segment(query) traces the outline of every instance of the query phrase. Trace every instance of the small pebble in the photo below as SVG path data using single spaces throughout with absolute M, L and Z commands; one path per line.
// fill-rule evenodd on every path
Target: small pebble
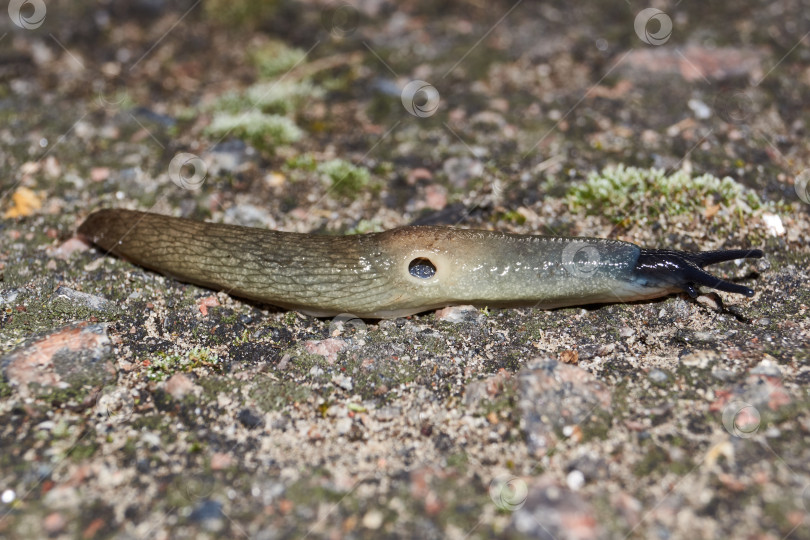
M 375 416 L 378 421 L 385 422 L 393 420 L 400 417 L 402 415 L 402 411 L 400 407 L 394 406 L 385 406 L 378 410 Z
M 88 244 L 77 238 L 70 238 L 64 242 L 52 252 L 53 256 L 60 259 L 65 260 L 69 259 L 73 253 L 87 251 L 89 248 Z
M 372 510 L 365 514 L 362 521 L 362 525 L 366 528 L 376 530 L 382 525 L 383 521 L 383 514 L 377 510 Z
M 52 301 L 66 300 L 72 304 L 87 308 L 93 311 L 104 312 L 115 311 L 116 305 L 105 298 L 77 291 L 61 285 L 55 292 Z
M 349 417 L 345 417 L 337 420 L 336 425 L 336 429 L 339 435 L 343 435 L 347 434 L 350 430 L 352 426 L 352 421 Z
M 706 119 L 712 116 L 712 109 L 702 101 L 697 99 L 690 99 L 687 103 L 688 106 L 694 113 L 697 119 Z
M 667 373 L 659 369 L 653 369 L 648 373 L 648 378 L 653 382 L 657 384 L 665 383 L 668 379 Z
M 317 340 L 311 340 L 304 343 L 304 347 L 307 352 L 323 356 L 330 365 L 337 360 L 337 354 L 349 345 L 344 340 L 337 338 L 328 338 L 328 339 L 316 341 Z
M 54 512 L 45 517 L 43 523 L 43 527 L 50 535 L 54 535 L 58 533 L 63 530 L 67 522 L 64 516 L 58 512 Z
M 165 384 L 165 389 L 173 398 L 178 400 L 181 399 L 194 390 L 195 385 L 191 379 L 184 373 L 176 373 L 167 380 Z
M 96 182 L 102 182 L 108 179 L 110 175 L 110 169 L 107 167 L 95 167 L 90 169 L 90 177 L 91 181 Z
M 720 368 L 717 368 L 712 371 L 712 377 L 720 381 L 729 381 L 733 379 L 735 375 L 735 373 L 729 370 Z
M 241 424 L 250 429 L 253 429 L 261 426 L 264 422 L 264 418 L 252 409 L 248 408 L 243 408 L 239 413 L 237 418 Z
M 568 473 L 566 478 L 566 482 L 569 488 L 574 491 L 577 491 L 583 487 L 585 483 L 585 478 L 584 474 L 580 471 L 575 469 Z
M 436 313 L 436 318 L 439 320 L 454 323 L 459 323 L 476 320 L 480 313 L 474 306 L 468 305 L 462 305 L 458 306 L 452 306 L 437 310 Z
M 5 489 L 0 496 L 0 501 L 5 504 L 9 504 L 16 499 L 16 494 L 14 490 L 10 489 Z
M 686 366 L 704 369 L 709 366 L 709 365 L 718 361 L 720 357 L 715 351 L 709 350 L 697 350 L 681 358 L 681 363 Z
M 225 469 L 230 466 L 233 461 L 232 455 L 225 453 L 215 453 L 211 455 L 210 466 L 211 470 L 221 470 Z
M 340 374 L 333 377 L 332 382 L 344 390 L 348 392 L 353 389 L 353 385 L 352 378 L 342 374 Z
M 772 426 L 767 429 L 764 434 L 766 438 L 776 438 L 780 437 L 782 433 L 781 430 L 774 426 Z
M 324 370 L 318 366 L 314 366 L 310 369 L 309 373 L 311 376 L 316 377 L 322 375 L 324 372 Z
M 769 358 L 766 358 L 749 371 L 751 374 L 760 375 L 764 375 L 770 377 L 781 377 L 782 373 L 780 368 L 774 361 Z
M 19 289 L 11 289 L 0 293 L 0 305 L 7 304 L 12 305 L 19 296 Z
M 206 500 L 201 503 L 193 510 L 189 516 L 189 521 L 202 523 L 207 530 L 215 531 L 221 529 L 223 516 L 222 509 L 222 504 L 216 501 Z
M 708 293 L 710 294 L 700 295 L 696 300 L 697 302 L 716 312 L 721 312 L 722 308 L 719 301 L 719 297 L 714 293 Z
M 786 231 L 783 224 L 781 219 L 778 215 L 769 213 L 762 214 L 762 219 L 766 229 L 770 236 L 776 237 L 784 235 Z

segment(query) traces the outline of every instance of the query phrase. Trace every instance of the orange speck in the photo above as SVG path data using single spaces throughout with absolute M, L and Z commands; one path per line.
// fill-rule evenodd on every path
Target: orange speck
M 212 307 L 220 305 L 216 297 L 214 296 L 208 296 L 210 297 L 202 298 L 199 302 L 199 308 L 201 313 L 204 317 L 208 315 L 208 307 Z
M 97 518 L 92 521 L 88 527 L 84 530 L 82 534 L 82 538 L 90 539 L 96 536 L 99 531 L 104 527 L 105 521 L 101 518 Z
M 4 215 L 5 218 L 13 218 L 30 216 L 42 207 L 42 202 L 39 196 L 31 189 L 24 187 L 19 187 L 12 196 L 12 207 L 7 210 Z
M 90 173 L 90 177 L 93 182 L 101 182 L 107 180 L 110 174 L 110 169 L 107 167 L 96 167 L 91 169 Z
M 291 512 L 294 508 L 294 503 L 291 501 L 286 499 L 282 499 L 278 504 L 280 512 L 283 514 L 287 514 Z

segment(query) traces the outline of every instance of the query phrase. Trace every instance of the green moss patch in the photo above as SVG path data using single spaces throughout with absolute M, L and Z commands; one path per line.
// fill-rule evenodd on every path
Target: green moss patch
M 729 177 L 719 178 L 709 174 L 694 176 L 681 170 L 668 175 L 661 169 L 644 169 L 620 165 L 589 174 L 584 183 L 575 185 L 568 191 L 567 198 L 569 206 L 573 211 L 584 210 L 588 213 L 601 213 L 616 222 L 628 219 L 637 221 L 662 215 L 675 215 L 689 213 L 704 213 L 707 208 L 717 205 L 729 212 L 743 216 L 750 216 L 764 205 L 756 193 Z
M 152 359 L 148 369 L 148 375 L 151 380 L 162 381 L 174 374 L 180 372 L 189 372 L 198 368 L 208 368 L 218 372 L 223 370 L 224 366 L 224 362 L 214 353 L 208 349 L 196 347 L 181 355 L 174 354 L 170 355 L 165 353 L 159 352 L 156 357 Z
M 339 195 L 346 196 L 355 195 L 367 188 L 370 185 L 371 177 L 369 170 L 364 167 L 356 166 L 349 162 L 341 159 L 335 159 L 319 164 L 316 169 L 321 175 L 332 191 Z

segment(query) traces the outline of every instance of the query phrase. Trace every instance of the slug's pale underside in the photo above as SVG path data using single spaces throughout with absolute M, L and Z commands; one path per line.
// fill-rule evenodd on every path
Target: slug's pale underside
M 643 249 L 631 243 L 607 239 L 535 236 L 442 227 L 402 227 L 380 233 L 338 236 L 292 233 L 210 223 L 127 210 L 112 209 L 95 212 L 80 226 L 79 233 L 104 249 L 137 264 L 183 281 L 227 292 L 237 296 L 322 317 L 346 312 L 364 318 L 392 318 L 452 305 L 469 304 L 494 307 L 531 306 L 546 308 L 643 300 L 683 291 L 695 298 L 699 285 L 752 297 L 755 291 L 704 272 L 704 266 L 734 259 L 763 257 L 761 249 L 694 252 Z

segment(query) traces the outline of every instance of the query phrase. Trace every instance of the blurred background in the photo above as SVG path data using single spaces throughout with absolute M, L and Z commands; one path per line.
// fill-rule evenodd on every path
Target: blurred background
M 807 16 L 801 2 L 741 2 L 732 6 L 599 2 L 577 7 L 564 2 L 391 2 L 168 2 L 19 2 L 8 5 L 20 15 L 0 20 L 0 75 L 2 83 L 4 197 L 10 196 L 11 184 L 58 191 L 72 187 L 26 170 L 25 163 L 51 158 L 85 182 L 70 196 L 110 202 L 113 195 L 145 206 L 183 204 L 183 214 L 203 215 L 261 200 L 261 208 L 233 211 L 233 220 L 273 223 L 292 210 L 309 215 L 304 229 L 357 227 L 361 217 L 378 225 L 393 225 L 388 209 L 407 222 L 421 218 L 451 222 L 468 219 L 471 214 L 532 205 L 547 196 L 564 196 L 571 183 L 612 164 L 732 176 L 763 200 L 797 201 L 794 178 L 807 166 L 806 128 L 808 95 Z M 201 157 L 207 179 L 191 179 L 195 192 L 163 190 L 170 162 L 181 151 Z M 415 114 L 402 103 L 415 103 Z M 331 215 L 312 218 L 319 210 Z

